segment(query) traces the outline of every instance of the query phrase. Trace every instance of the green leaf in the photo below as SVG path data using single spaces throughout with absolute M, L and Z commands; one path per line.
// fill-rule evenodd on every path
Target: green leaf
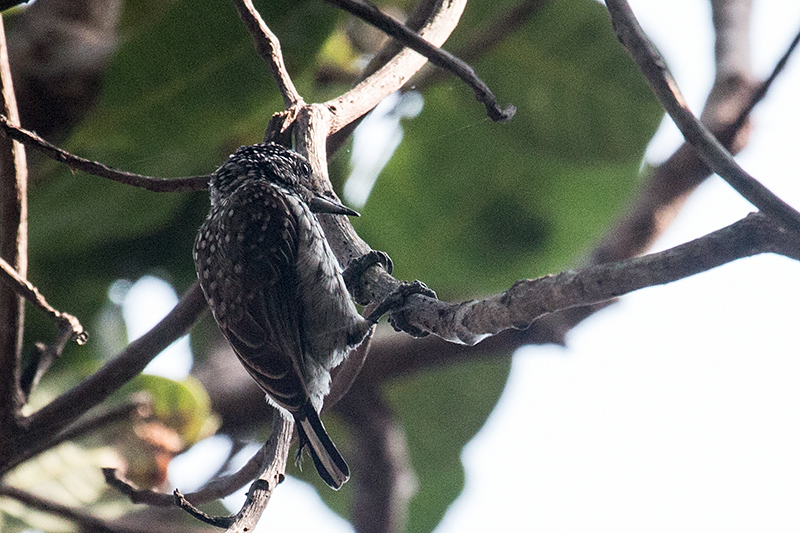
M 151 399 L 155 417 L 167 426 L 177 431 L 187 447 L 208 436 L 216 429 L 216 421 L 211 410 L 211 403 L 207 393 L 200 383 L 195 378 L 190 377 L 180 382 L 159 376 L 151 375 L 139 375 L 122 389 L 121 395 L 128 396 L 134 391 L 146 391 Z

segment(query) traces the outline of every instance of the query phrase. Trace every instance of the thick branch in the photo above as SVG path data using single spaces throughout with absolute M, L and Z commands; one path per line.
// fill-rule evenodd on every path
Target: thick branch
M 121 533 L 134 530 L 116 527 L 107 522 L 82 511 L 53 501 L 31 493 L 8 485 L 0 484 L 0 496 L 4 496 L 12 498 L 32 508 L 59 516 L 73 522 L 84 530 L 99 533 Z
M 0 253 L 7 263 L 24 277 L 27 271 L 27 167 L 24 146 L 3 137 L 0 141 Z M 19 384 L 24 315 L 24 301 L 9 286 L 0 286 L 0 455 L 4 451 L 5 443 L 16 427 L 16 419 L 22 404 L 22 393 Z M 0 100 L 0 110 L 13 124 L 20 124 L 12 82 L 2 16 L 0 16 Z
M 70 390 L 63 394 L 29 417 L 26 421 L 26 429 L 14 442 L 16 450 L 23 450 L 27 447 L 32 447 L 33 443 L 57 434 L 94 406 L 98 405 L 131 379 L 140 373 L 149 362 L 164 349 L 185 333 L 207 307 L 199 284 L 195 283 L 184 295 L 172 311 L 150 331 L 132 343 L 98 371 Z M 2 458 L 0 472 L 6 471 L 20 462 L 20 456 L 13 455 Z
M 284 63 L 279 41 L 266 24 L 254 6 L 251 0 L 234 0 L 234 4 L 243 22 L 253 37 L 256 49 L 265 61 L 273 76 L 284 99 L 285 106 L 289 108 L 304 103 L 302 98 L 292 82 Z
M 607 0 L 607 5 L 616 34 L 647 79 L 654 93 L 683 134 L 687 141 L 695 148 L 702 159 L 718 174 L 745 198 L 762 211 L 773 215 L 795 231 L 800 231 L 800 214 L 742 169 L 731 155 L 697 118 L 692 113 L 683 98 L 663 59 L 646 37 L 625 0 Z
M 206 190 L 209 176 L 198 176 L 174 178 L 155 178 L 115 169 L 104 164 L 89 160 L 70 153 L 46 141 L 34 133 L 14 125 L 6 116 L 0 114 L 0 130 L 9 138 L 41 152 L 48 157 L 56 161 L 66 164 L 70 168 L 115 181 L 124 184 L 142 188 L 155 192 L 178 192 Z

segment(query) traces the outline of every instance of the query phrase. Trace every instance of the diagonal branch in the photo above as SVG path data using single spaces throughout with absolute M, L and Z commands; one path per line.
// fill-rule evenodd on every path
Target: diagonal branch
M 691 191 L 711 175 L 711 171 L 698 156 L 688 143 L 685 143 L 665 161 L 650 171 L 646 184 L 638 194 L 631 209 L 606 235 L 592 254 L 593 264 L 616 261 L 644 253 L 672 220 Z M 716 90 L 716 97 L 709 96 L 701 116 L 703 121 L 710 121 L 709 128 L 726 148 L 733 153 L 743 148 L 744 143 L 740 141 L 750 114 L 757 104 L 762 101 L 785 66 L 800 40 L 799 32 L 766 79 L 752 88 L 752 84 L 715 82 L 715 87 L 726 87 L 727 93 L 720 89 Z M 726 62 L 728 75 L 742 80 L 750 77 L 750 73 L 739 70 L 735 73 L 731 71 L 731 64 L 749 64 L 750 61 L 727 58 Z M 739 47 L 725 48 L 744 53 Z M 739 20 L 738 24 L 749 24 L 749 20 Z M 720 80 L 723 75 L 719 74 L 715 79 Z M 734 116 L 734 120 L 724 118 Z
M 279 41 L 266 24 L 261 16 L 254 6 L 251 0 L 234 0 L 234 4 L 240 17 L 255 41 L 255 48 L 265 61 L 275 80 L 284 99 L 285 106 L 289 108 L 302 104 L 303 100 L 293 83 L 284 63 Z
M 618 262 L 598 265 L 532 280 L 519 281 L 502 293 L 477 301 L 467 301 L 456 304 L 443 302 L 418 295 L 410 296 L 405 317 L 412 325 L 450 341 L 472 345 L 489 336 L 510 328 L 523 329 L 542 316 L 560 310 L 603 302 L 642 288 L 673 282 L 741 258 L 763 253 L 776 253 L 800 260 L 800 240 L 797 233 L 787 231 L 768 216 L 757 212 L 727 227 L 669 250 Z
M 134 530 L 116 527 L 105 521 L 82 511 L 42 497 L 32 493 L 4 484 L 0 484 L 0 496 L 5 496 L 16 500 L 29 507 L 55 515 L 66 519 L 80 526 L 82 530 L 100 533 L 121 533 Z
M 63 394 L 26 419 L 25 430 L 14 440 L 15 450 L 21 451 L 28 447 L 32 447 L 34 442 L 56 435 L 93 407 L 98 405 L 131 379 L 140 373 L 149 362 L 164 349 L 184 334 L 207 307 L 204 297 L 197 282 L 186 292 L 172 311 L 152 329 L 144 335 L 131 343 L 118 355 L 99 370 L 79 384 Z M 0 459 L 0 473 L 4 472 L 21 462 L 22 456 L 18 453 Z
M 37 150 L 53 160 L 66 164 L 70 168 L 115 181 L 124 184 L 142 188 L 155 192 L 178 192 L 206 190 L 209 176 L 198 176 L 174 178 L 155 178 L 115 169 L 104 164 L 86 159 L 70 153 L 46 141 L 34 133 L 12 124 L 6 116 L 0 114 L 0 128 L 5 136 L 29 147 Z
M 740 167 L 733 157 L 697 118 L 692 113 L 682 96 L 663 59 L 642 30 L 625 0 L 607 0 L 607 6 L 617 36 L 645 76 L 654 93 L 683 134 L 686 139 L 695 149 L 704 161 L 746 199 L 763 212 L 771 214 L 796 231 L 800 231 L 800 214 Z
M 454 53 L 465 61 L 474 61 L 485 55 L 500 43 L 504 41 L 530 21 L 532 17 L 548 4 L 548 0 L 523 0 L 517 5 L 508 10 L 501 13 L 476 30 L 475 34 L 465 40 L 466 42 Z M 430 85 L 439 81 L 444 77 L 444 71 L 437 69 L 427 69 L 420 72 L 404 89 L 413 84 L 414 90 L 423 90 Z
M 38 308 L 46 313 L 58 324 L 61 329 L 67 329 L 71 331 L 71 335 L 79 344 L 83 344 L 88 340 L 88 335 L 76 317 L 71 315 L 57 310 L 51 306 L 41 294 L 35 286 L 25 279 L 4 260 L 0 257 L 0 282 L 8 286 L 20 296 L 26 299 Z
M 328 127 L 327 135 L 332 135 L 344 127 L 368 112 L 390 94 L 400 89 L 428 60 L 410 49 L 405 49 L 388 60 L 384 65 L 346 93 L 323 104 L 333 115 Z M 418 35 L 434 46 L 439 46 L 445 42 L 457 25 L 466 4 L 466 0 L 454 0 L 449 2 L 434 2 L 436 7 L 419 30 Z
M 477 100 L 485 105 L 489 118 L 495 121 L 506 122 L 514 116 L 516 109 L 513 105 L 508 105 L 505 109 L 501 109 L 497 103 L 497 99 L 488 87 L 468 64 L 450 53 L 432 44 L 403 24 L 384 14 L 375 6 L 365 0 L 325 0 L 373 25 L 401 43 L 429 59 L 433 64 L 453 73 L 473 89 Z

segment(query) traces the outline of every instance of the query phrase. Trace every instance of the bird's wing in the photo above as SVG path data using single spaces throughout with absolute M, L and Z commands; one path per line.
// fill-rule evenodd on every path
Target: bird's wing
M 282 195 L 266 182 L 255 182 L 241 187 L 220 204 L 202 227 L 195 245 L 197 270 L 202 286 L 218 324 L 245 367 L 262 389 L 279 405 L 296 414 L 303 408 L 308 398 L 303 371 L 299 326 L 300 298 L 297 279 L 296 258 L 298 245 L 297 222 Z

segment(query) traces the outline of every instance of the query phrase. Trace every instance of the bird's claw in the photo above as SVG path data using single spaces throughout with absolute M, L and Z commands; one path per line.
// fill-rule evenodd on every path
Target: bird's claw
M 391 259 L 385 252 L 374 250 L 363 255 L 352 260 L 347 266 L 342 273 L 342 277 L 348 290 L 353 296 L 357 303 L 361 305 L 366 305 L 371 302 L 369 298 L 357 289 L 357 283 L 366 270 L 373 266 L 380 265 L 386 270 L 388 274 L 392 274 L 393 264 Z
M 428 335 L 429 333 L 414 326 L 409 323 L 405 315 L 404 310 L 406 303 L 408 297 L 414 294 L 418 294 L 436 299 L 437 297 L 436 293 L 419 280 L 411 282 L 402 282 L 399 287 L 390 293 L 370 314 L 366 319 L 372 323 L 376 323 L 384 313 L 391 312 L 390 323 L 396 331 L 403 331 L 414 337 L 423 337 Z

